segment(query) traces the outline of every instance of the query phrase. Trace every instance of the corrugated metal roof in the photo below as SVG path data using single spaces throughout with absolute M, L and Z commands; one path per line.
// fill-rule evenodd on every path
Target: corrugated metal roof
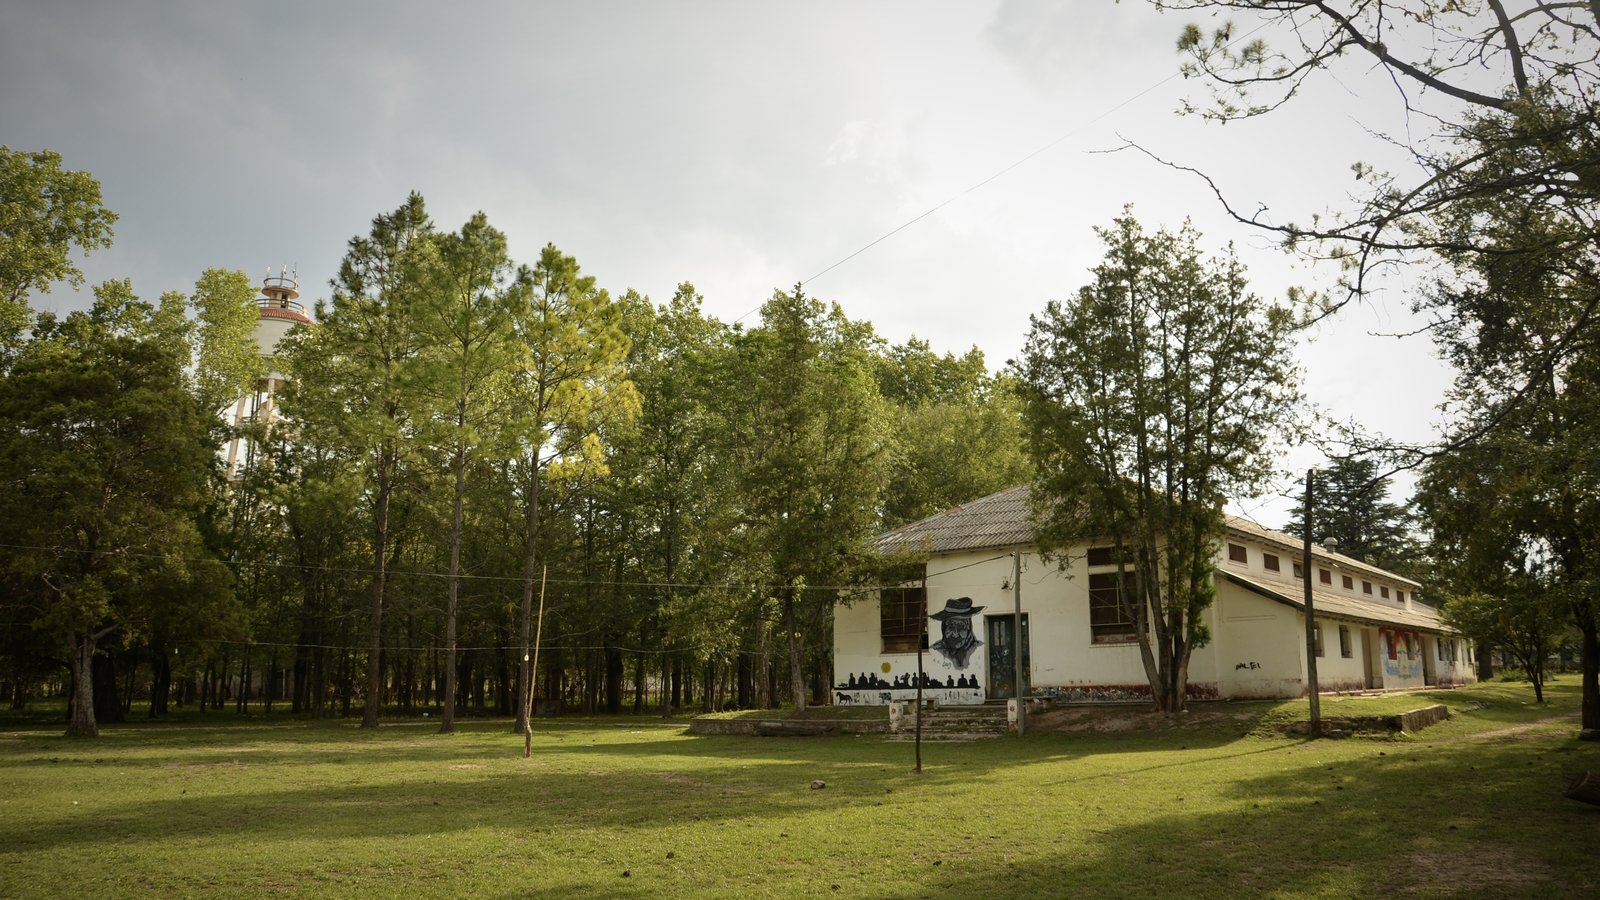
M 876 539 L 876 547 L 883 553 L 939 553 L 1032 546 L 1036 543 L 1031 522 L 1031 485 L 1023 484 L 978 499 L 884 533 Z M 1277 545 L 1293 554 L 1303 546 L 1299 537 L 1272 530 L 1241 517 L 1228 517 L 1225 527 L 1246 538 Z M 1347 556 L 1314 545 L 1313 558 L 1334 568 L 1362 571 L 1416 588 L 1421 587 L 1418 583 Z
M 876 546 L 883 553 L 944 553 L 962 550 L 985 549 L 1033 545 L 1034 538 L 1030 515 L 1030 490 L 1028 485 L 1020 485 L 970 502 L 884 533 L 877 538 Z
M 1290 552 L 1291 558 L 1298 559 L 1303 547 L 1303 541 L 1301 537 L 1269 529 L 1244 518 L 1228 517 L 1227 527 L 1247 538 L 1276 544 Z M 1393 581 L 1409 585 L 1414 589 L 1421 587 L 1420 583 L 1348 556 L 1313 545 L 1313 559 L 1329 564 L 1336 569 L 1347 569 L 1366 572 Z
M 1318 617 L 1340 618 L 1368 624 L 1389 625 L 1434 632 L 1455 633 L 1445 625 L 1436 610 L 1424 604 L 1413 602 L 1408 610 L 1369 600 L 1314 588 L 1312 594 L 1313 604 Z M 1303 593 L 1284 585 L 1229 571 L 1218 570 L 1223 577 L 1253 592 L 1298 609 L 1304 610 Z

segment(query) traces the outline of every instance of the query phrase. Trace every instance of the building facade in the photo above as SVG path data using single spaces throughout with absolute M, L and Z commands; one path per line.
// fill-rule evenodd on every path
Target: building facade
M 1044 560 L 1033 545 L 1026 486 L 996 493 L 880 536 L 880 550 L 925 556 L 926 591 L 918 584 L 842 601 L 834 613 L 834 703 L 875 705 L 914 698 L 919 677 L 917 649 L 925 616 L 929 646 L 921 655 L 923 693 L 946 703 L 975 703 L 1014 696 L 1016 653 L 1023 657 L 1023 695 L 1072 701 L 1146 699 L 1149 689 L 1135 633 L 1116 599 L 1117 568 L 1110 548 L 1089 540 L 1070 549 L 1065 567 Z M 1236 519 L 1229 521 L 1216 566 L 1217 601 L 1203 613 L 1212 638 L 1191 654 L 1188 695 L 1196 699 L 1294 698 L 1308 690 L 1301 545 L 1297 538 Z M 1314 547 L 1312 565 L 1319 690 L 1324 691 L 1388 690 L 1459 684 L 1476 680 L 1471 645 L 1442 622 L 1436 610 L 1416 599 L 1418 583 L 1334 552 Z M 1012 553 L 1021 554 L 1020 580 Z

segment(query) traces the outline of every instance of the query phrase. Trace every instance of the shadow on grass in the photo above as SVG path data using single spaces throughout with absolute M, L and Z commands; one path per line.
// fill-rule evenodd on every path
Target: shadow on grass
M 1600 894 L 1600 809 L 1566 800 L 1559 795 L 1568 774 L 1600 767 L 1600 750 L 1566 736 L 1537 739 L 1491 739 L 1434 746 L 1370 743 L 1365 755 L 1324 765 L 1302 765 L 1240 782 L 1228 794 L 1230 812 L 1186 813 L 1181 795 L 1170 799 L 1169 812 L 1128 825 L 1106 827 L 1084 845 L 1006 860 L 1001 853 L 960 867 L 909 874 L 918 885 L 900 896 L 999 894 L 1014 896 L 1374 896 L 1404 893 L 1451 896 L 1595 897 Z

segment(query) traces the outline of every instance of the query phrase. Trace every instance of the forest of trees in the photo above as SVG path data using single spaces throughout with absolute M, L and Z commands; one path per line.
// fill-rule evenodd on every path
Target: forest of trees
M 36 194 L 77 199 L 32 209 L 33 231 L 8 225 L 7 327 L 0 377 L 6 564 L 0 571 L 0 684 L 14 709 L 39 696 L 72 694 L 74 734 L 140 710 L 159 717 L 178 705 L 244 710 L 249 702 L 315 716 L 436 711 L 448 731 L 459 713 L 518 714 L 520 686 L 533 677 L 539 710 L 654 711 L 804 703 L 826 696 L 833 604 L 842 591 L 881 577 L 871 539 L 883 529 L 1023 480 L 1019 406 L 977 350 L 941 355 L 920 339 L 893 346 L 838 308 L 794 290 L 775 292 L 748 328 L 709 317 L 689 282 L 663 304 L 629 290 L 614 297 L 552 245 L 529 265 L 509 258 L 505 238 L 480 213 L 454 232 L 436 227 L 416 194 L 354 238 L 311 327 L 293 331 L 270 366 L 288 375 L 280 424 L 245 424 L 252 462 L 230 481 L 215 449 L 230 437 L 219 412 L 267 371 L 250 334 L 258 312 L 254 286 L 241 273 L 205 272 L 194 292 L 143 302 L 126 281 L 97 286 L 93 308 L 58 319 L 27 307 L 28 294 L 75 275 L 68 252 L 105 245 L 111 221 L 90 175 L 63 170 L 58 156 L 6 152 L 8 179 L 33 179 Z M 529 671 L 537 596 L 544 606 L 537 674 Z

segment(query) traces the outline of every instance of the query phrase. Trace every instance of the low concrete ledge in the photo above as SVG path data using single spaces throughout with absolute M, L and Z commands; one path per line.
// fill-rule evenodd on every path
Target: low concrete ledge
M 1405 732 L 1416 731 L 1436 724 L 1450 717 L 1448 707 L 1442 704 L 1437 704 L 1403 713 L 1396 717 L 1398 730 Z
M 694 718 L 689 721 L 688 733 L 696 735 L 731 735 L 787 737 L 808 737 L 841 734 L 884 734 L 889 732 L 888 722 L 857 720 L 809 720 L 769 719 L 748 717 L 734 719 L 712 718 Z
M 1324 737 L 1342 737 L 1354 733 L 1392 732 L 1414 732 L 1438 723 L 1450 717 L 1448 707 L 1439 703 L 1396 715 L 1376 716 L 1324 716 L 1322 720 Z M 1298 721 L 1290 723 L 1281 729 L 1286 733 L 1293 735 L 1305 735 L 1309 733 L 1309 722 Z

